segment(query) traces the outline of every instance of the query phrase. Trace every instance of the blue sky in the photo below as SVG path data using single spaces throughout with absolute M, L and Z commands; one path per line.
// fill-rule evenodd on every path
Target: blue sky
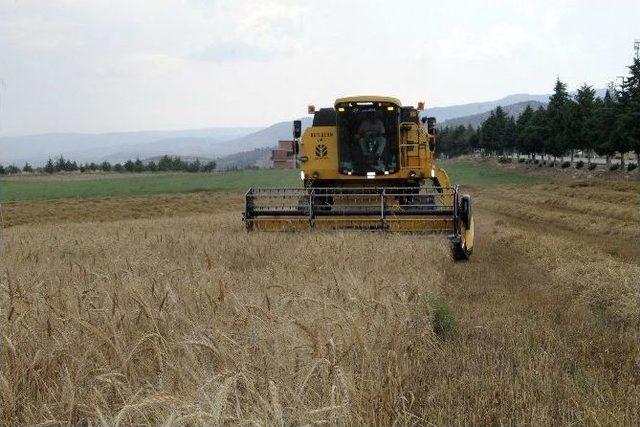
M 424 99 L 431 107 L 495 99 L 514 93 L 547 93 L 558 75 L 573 89 L 584 82 L 600 87 L 624 73 L 633 53 L 633 39 L 640 39 L 640 1 L 398 1 L 183 0 L 0 0 L 0 135 L 68 131 L 87 132 L 227 126 L 261 126 L 303 115 L 307 104 L 330 105 L 335 97 L 353 94 L 379 94 L 397 96 L 409 105 Z

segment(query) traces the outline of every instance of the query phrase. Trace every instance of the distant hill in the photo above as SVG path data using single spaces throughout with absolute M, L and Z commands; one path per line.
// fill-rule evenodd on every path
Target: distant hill
M 242 151 L 249 151 L 258 148 L 272 147 L 276 146 L 278 140 L 287 140 L 292 138 L 292 121 L 287 121 L 283 122 L 280 122 L 268 127 L 244 136 L 235 140 L 229 141 L 228 145 L 234 149 L 234 153 Z M 311 117 L 306 117 L 301 119 L 303 132 L 306 127 L 311 125 L 312 119 Z
M 479 127 L 490 115 L 491 111 L 481 113 L 462 117 L 453 118 L 439 123 L 438 127 L 442 128 L 447 127 L 457 127 L 461 125 L 466 127 L 470 125 L 475 128 Z M 527 106 L 531 106 L 535 110 L 541 106 L 545 106 L 547 104 L 537 101 L 527 101 L 523 102 L 519 102 L 514 104 L 501 106 L 508 116 L 516 118 L 520 116 Z
M 227 143 L 235 152 L 226 156 L 220 157 L 216 160 L 218 169 L 241 168 L 250 166 L 267 167 L 271 166 L 270 157 L 272 149 L 276 147 L 278 140 L 288 140 L 292 138 L 292 121 L 287 121 L 278 123 Z M 301 118 L 303 131 L 313 122 L 311 117 Z
M 266 167 L 271 166 L 270 157 L 272 149 L 276 147 L 278 140 L 288 140 L 292 138 L 292 121 L 280 122 L 269 127 L 230 142 L 235 149 L 242 148 L 243 150 L 216 160 L 218 169 L 239 168 L 251 166 Z M 301 118 L 303 131 L 313 122 L 311 117 Z
M 464 117 L 479 114 L 493 110 L 498 106 L 502 106 L 516 104 L 529 101 L 535 101 L 546 104 L 549 100 L 550 94 L 513 94 L 494 101 L 479 102 L 441 107 L 426 108 L 422 116 L 434 116 L 440 122 L 454 118 Z M 596 97 L 603 97 L 605 93 L 605 89 L 596 89 Z
M 521 94 L 515 94 L 493 101 L 481 102 L 443 107 L 426 108 L 423 115 L 436 117 L 437 121 L 441 122 L 455 118 L 465 117 L 479 114 L 491 111 L 500 105 L 502 106 L 531 101 L 535 101 L 543 103 L 547 103 L 549 98 L 548 94 L 541 95 Z
M 214 159 L 210 158 L 195 156 L 180 156 L 180 160 L 187 162 L 194 162 L 198 159 L 201 163 L 205 163 L 210 161 L 214 161 Z M 156 156 L 148 158 L 141 159 L 141 161 L 145 164 L 152 162 L 156 163 L 156 164 L 161 160 L 164 155 L 160 156 Z
M 27 162 L 35 165 L 42 164 L 50 157 L 62 155 L 77 161 L 104 161 L 117 162 L 137 157 L 144 158 L 165 154 L 188 155 L 210 155 L 217 151 L 222 155 L 231 153 L 226 149 L 225 142 L 245 136 L 260 129 L 255 127 L 245 127 L 241 128 L 214 128 L 166 131 L 148 131 L 95 134 L 63 133 L 0 137 L 0 163 L 5 164 L 14 163 L 20 166 Z
M 234 168 L 244 168 L 254 166 L 266 168 L 271 166 L 271 162 L 270 159 L 272 147 L 264 147 L 229 155 L 216 160 L 216 167 L 218 170 L 222 170 Z
M 157 157 L 165 154 L 206 158 L 224 158 L 236 154 L 240 156 L 229 157 L 229 162 L 246 162 L 252 156 L 260 156 L 256 150 L 276 146 L 278 139 L 290 139 L 292 127 L 291 121 L 283 121 L 265 128 L 247 127 L 234 128 L 228 127 L 166 131 L 150 131 L 91 134 L 65 133 L 0 137 L 0 164 L 14 164 L 21 166 L 28 162 L 35 166 L 43 165 L 49 157 L 63 156 L 80 162 L 100 161 L 121 162 L 129 159 Z M 458 123 L 470 123 L 474 126 L 483 119 L 483 114 L 495 109 L 498 105 L 509 106 L 530 102 L 547 103 L 549 95 L 514 94 L 494 101 L 481 102 L 443 107 L 428 108 L 423 112 L 422 116 L 435 116 L 439 122 L 446 122 L 449 126 Z M 311 125 L 311 118 L 306 116 L 303 120 L 303 128 Z M 597 96 L 603 96 L 605 91 L 601 89 L 596 91 Z

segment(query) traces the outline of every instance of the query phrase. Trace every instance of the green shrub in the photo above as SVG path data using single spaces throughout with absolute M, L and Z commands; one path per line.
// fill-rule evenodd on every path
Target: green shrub
M 539 164 L 540 160 L 539 162 L 539 159 L 534 159 L 534 164 Z
M 501 163 L 512 163 L 512 158 L 508 157 L 499 157 L 498 162 Z
M 525 163 L 526 159 L 522 158 L 519 158 L 518 161 L 518 163 Z
M 576 164 L 576 169 L 582 169 L 584 166 L 584 162 L 582 161 L 578 161 Z
M 619 169 L 619 164 L 614 164 L 610 166 L 609 170 L 611 171 L 615 171 Z
M 595 163 L 591 163 L 588 168 L 589 170 L 593 170 L 596 169 L 597 165 Z
M 447 337 L 454 333 L 456 326 L 456 320 L 453 311 L 447 301 L 441 298 L 433 299 L 430 304 L 433 311 L 432 326 L 435 333 L 441 337 Z
M 555 163 L 554 162 L 550 162 L 549 165 L 550 168 L 555 167 Z
M 627 167 L 627 171 L 632 171 L 636 169 L 637 168 L 637 164 L 633 163 L 629 163 Z
M 571 163 L 568 161 L 566 161 L 561 164 L 561 168 L 566 168 L 570 167 Z

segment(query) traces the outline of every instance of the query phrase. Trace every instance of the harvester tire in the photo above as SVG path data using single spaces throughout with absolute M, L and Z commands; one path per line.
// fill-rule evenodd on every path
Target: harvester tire
M 473 221 L 471 197 L 465 194 L 461 196 L 460 204 L 458 208 L 459 221 L 461 226 L 459 230 L 461 233 L 452 240 L 452 255 L 455 260 L 467 260 L 472 253 L 473 241 L 473 234 L 474 225 Z M 467 235 L 470 235 L 471 242 L 467 242 Z
M 453 245 L 452 249 L 452 253 L 453 259 L 457 261 L 466 260 L 468 259 L 468 255 L 464 249 L 462 247 L 460 242 L 454 242 Z
M 471 196 L 465 194 L 461 196 L 459 211 L 460 218 L 466 229 L 470 228 L 470 224 L 472 216 Z

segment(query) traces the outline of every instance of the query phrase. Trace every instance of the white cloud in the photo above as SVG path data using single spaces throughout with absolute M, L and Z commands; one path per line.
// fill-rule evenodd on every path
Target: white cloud
M 299 3 L 288 0 L 247 0 L 242 2 L 230 1 L 218 1 L 208 5 L 209 23 L 216 26 L 217 30 L 211 35 L 206 44 L 193 54 L 194 58 L 223 62 L 245 61 L 250 60 L 265 61 L 283 55 L 292 55 L 299 51 L 301 47 L 298 37 L 302 29 L 302 21 L 308 14 L 308 10 Z
M 77 27 L 71 24 L 53 21 L 37 16 L 17 16 L 12 19 L 6 20 L 0 27 L 0 36 L 6 39 L 8 43 L 17 48 L 23 48 L 29 50 L 44 52 L 52 52 L 61 49 L 71 49 L 82 46 L 84 42 L 81 38 L 77 37 Z
M 401 5 L 390 1 L 197 0 L 0 0 L 0 80 L 6 81 L 1 118 L 2 132 L 93 131 L 154 128 L 267 124 L 298 115 L 308 102 L 329 104 L 335 96 L 358 93 L 388 93 L 410 101 L 420 98 L 439 105 L 497 98 L 512 92 L 547 92 L 559 73 L 573 87 L 585 81 L 597 86 L 624 72 L 632 53 L 631 46 L 640 16 L 640 1 L 623 0 L 617 9 L 596 1 L 541 0 L 534 2 L 506 2 L 502 0 L 433 2 L 408 0 Z M 247 122 L 246 101 L 250 99 L 261 105 Z
M 526 45 L 535 41 L 536 37 L 521 27 L 509 25 L 500 25 L 493 28 L 478 30 L 474 32 L 457 27 L 436 42 L 437 58 L 449 58 L 457 60 L 476 60 L 502 58 L 510 55 L 514 50 L 525 48 Z

